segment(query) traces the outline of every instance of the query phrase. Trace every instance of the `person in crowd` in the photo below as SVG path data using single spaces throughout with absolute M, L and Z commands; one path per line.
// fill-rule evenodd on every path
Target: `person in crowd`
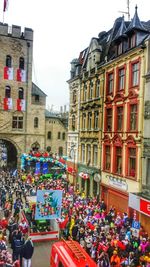
M 23 267 L 31 267 L 31 260 L 34 252 L 34 248 L 33 243 L 30 237 L 28 237 L 23 246 L 22 249 L 23 265 Z

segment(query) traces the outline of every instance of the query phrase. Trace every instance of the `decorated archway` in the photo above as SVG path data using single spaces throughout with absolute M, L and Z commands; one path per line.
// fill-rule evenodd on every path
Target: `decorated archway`
M 17 150 L 15 146 L 11 141 L 3 139 L 0 139 L 0 168 L 4 169 L 8 168 L 9 169 L 16 169 L 17 165 Z

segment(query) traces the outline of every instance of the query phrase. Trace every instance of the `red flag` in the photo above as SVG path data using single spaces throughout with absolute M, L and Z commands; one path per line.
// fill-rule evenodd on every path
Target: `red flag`
M 12 98 L 4 98 L 4 110 L 11 110 L 12 108 Z
M 4 67 L 4 79 L 13 80 L 13 68 L 9 67 Z
M 3 11 L 4 12 L 7 10 L 8 6 L 8 0 L 4 0 Z
M 17 81 L 24 82 L 26 82 L 26 71 L 22 69 L 17 69 Z
M 25 100 L 23 99 L 17 99 L 17 110 L 20 111 L 25 111 Z

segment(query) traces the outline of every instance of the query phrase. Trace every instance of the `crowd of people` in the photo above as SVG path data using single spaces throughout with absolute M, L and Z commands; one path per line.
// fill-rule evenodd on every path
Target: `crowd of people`
M 3 216 L 0 221 L 0 260 L 5 262 L 7 267 L 16 266 L 18 259 L 20 262 L 20 266 L 27 267 L 31 267 L 31 260 L 34 250 L 33 244 L 28 234 L 29 232 L 29 225 L 20 217 L 20 211 L 25 208 L 28 204 L 27 196 L 35 196 L 38 189 L 44 190 L 55 189 L 63 190 L 63 196 L 61 217 L 58 221 L 60 228 L 60 235 L 67 239 L 73 238 L 71 239 L 78 241 L 96 263 L 98 267 L 107 267 L 114 266 L 118 267 L 123 266 L 139 266 L 150 267 L 150 239 L 142 227 L 136 237 L 132 231 L 132 218 L 129 218 L 127 213 L 125 212 L 121 214 L 113 206 L 108 210 L 103 200 L 101 201 L 96 198 L 86 197 L 84 191 L 80 192 L 78 190 L 74 192 L 73 187 L 65 178 L 59 179 L 52 179 L 52 178 L 41 180 L 38 175 L 29 174 L 19 171 L 16 177 L 7 172 L 2 171 L 0 174 L 0 201 L 1 213 Z

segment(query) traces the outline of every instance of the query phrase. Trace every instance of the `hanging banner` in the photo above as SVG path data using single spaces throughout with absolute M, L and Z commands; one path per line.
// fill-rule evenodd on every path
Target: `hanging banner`
M 40 166 L 41 168 L 40 163 L 41 162 L 36 162 L 35 169 L 35 174 L 39 174 L 40 172 Z
M 52 219 L 60 218 L 61 214 L 62 196 L 62 190 L 38 190 L 37 193 L 36 209 L 35 214 L 35 220 L 40 220 L 47 219 L 45 220 Z
M 48 172 L 48 163 L 46 162 L 44 162 L 42 168 L 42 174 L 47 174 Z

